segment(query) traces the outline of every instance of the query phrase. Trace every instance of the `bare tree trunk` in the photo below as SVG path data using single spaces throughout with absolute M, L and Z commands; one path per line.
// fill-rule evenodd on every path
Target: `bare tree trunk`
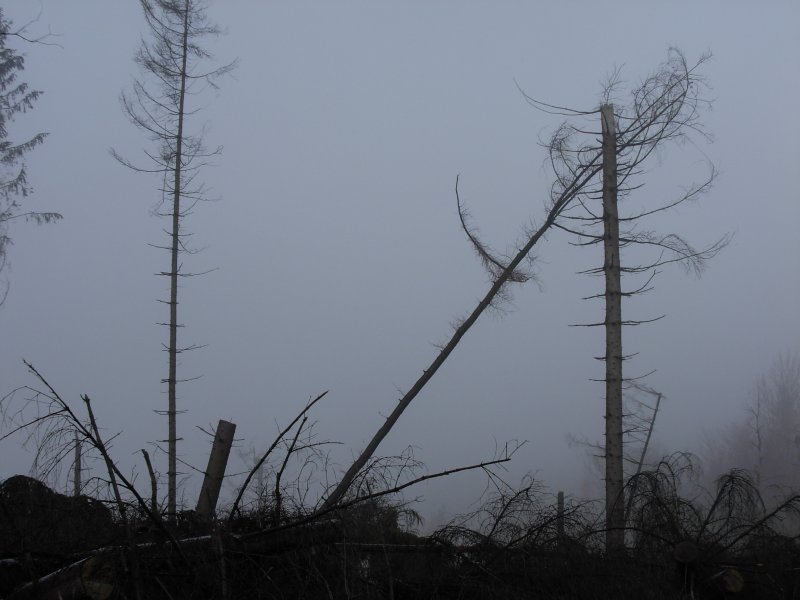
M 525 244 L 495 278 L 488 292 L 468 316 L 456 327 L 452 336 L 406 394 L 401 399 L 365 448 L 322 504 L 321 511 L 329 509 L 340 501 L 348 490 L 360 471 L 367 463 L 383 440 L 409 405 L 433 377 L 484 311 L 494 303 L 498 295 L 507 283 L 514 280 L 518 268 L 541 238 L 553 225 L 559 215 L 569 204 L 601 170 L 600 156 L 590 159 L 576 171 L 572 180 L 557 197 L 550 208 L 544 222 L 537 230 L 533 231 Z
M 638 478 L 642 471 L 646 458 L 649 445 L 662 398 L 662 393 L 656 391 L 656 403 L 652 413 L 646 436 L 636 470 L 632 478 L 632 483 L 628 492 L 628 498 L 625 511 L 625 522 L 627 527 L 631 515 L 631 511 L 638 487 Z M 647 393 L 653 393 L 651 390 Z
M 602 191 L 604 235 L 605 317 L 606 342 L 605 363 L 606 402 L 605 463 L 606 491 L 606 551 L 623 550 L 625 521 L 624 498 L 622 404 L 622 359 L 621 277 L 619 243 L 619 222 L 617 206 L 617 166 L 616 131 L 613 105 L 607 104 L 601 107 L 603 163 L 603 186 Z
M 168 406 L 168 495 L 167 514 L 170 521 L 174 521 L 177 509 L 177 432 L 176 423 L 177 344 L 177 295 L 179 268 L 178 260 L 180 248 L 181 185 L 183 150 L 183 135 L 187 70 L 189 20 L 190 0 L 185 0 L 184 5 L 180 86 L 177 122 L 176 150 L 174 160 L 174 180 L 171 242 L 170 301 L 169 343 Z
M 154 470 L 148 452 L 143 448 L 141 451 L 145 460 L 151 486 L 151 493 L 150 510 L 154 516 L 159 514 L 158 505 L 157 486 L 157 482 Z
M 645 461 L 655 422 L 658 412 L 662 395 L 661 393 L 657 393 L 657 397 L 656 402 L 650 422 L 641 455 L 637 465 L 635 475 L 639 475 L 641 472 Z
M 460 202 L 459 211 L 463 229 L 492 277 L 492 286 L 474 310 L 456 328 L 451 338 L 398 404 L 323 503 L 321 510 L 328 510 L 339 502 L 403 412 L 439 369 L 483 311 L 494 303 L 506 284 L 527 279 L 516 270 L 551 225 L 582 237 L 588 245 L 604 239 L 604 265 L 588 272 L 603 272 L 606 279 L 605 293 L 606 313 L 604 321 L 585 326 L 605 326 L 607 335 L 606 362 L 606 469 L 609 549 L 624 547 L 623 449 L 622 444 L 622 372 L 620 232 L 617 202 L 620 180 L 624 191 L 632 190 L 628 177 L 639 174 L 641 165 L 659 145 L 666 141 L 685 139 L 690 131 L 704 135 L 698 120 L 698 105 L 707 103 L 699 94 L 704 88 L 703 79 L 695 72 L 709 57 L 704 55 L 694 66 L 689 67 L 680 51 L 672 49 L 666 63 L 632 92 L 632 103 L 617 114 L 621 124 L 618 133 L 612 104 L 602 106 L 602 145 L 598 146 L 595 133 L 565 123 L 555 131 L 548 146 L 556 177 L 551 192 L 551 204 L 546 221 L 531 236 L 510 262 L 497 259 L 476 238 L 465 221 Z M 668 263 L 679 262 L 699 273 L 704 263 L 726 245 L 729 238 L 725 236 L 704 250 L 696 250 L 677 235 L 662 236 L 630 230 L 624 232 L 624 243 L 641 245 L 674 253 L 674 257 L 657 259 L 651 263 L 637 266 L 637 272 L 643 272 Z M 707 182 L 691 187 L 678 199 L 626 220 L 630 221 L 674 207 L 707 191 L 714 178 L 713 168 Z M 556 222 L 578 196 L 584 209 L 602 192 L 604 211 L 601 219 L 591 210 L 587 218 L 564 214 L 563 222 Z M 574 111 L 526 97 L 531 104 L 547 113 L 587 116 L 587 111 Z M 601 221 L 605 224 L 602 236 L 591 229 Z M 590 142 L 573 145 L 572 139 L 584 139 L 591 134 Z M 616 79 L 606 89 L 606 97 L 611 97 Z M 593 179 L 603 171 L 602 183 Z M 618 175 L 618 154 L 622 168 Z
M 81 477 L 81 442 L 77 429 L 75 432 L 75 440 L 73 474 L 73 495 L 76 497 L 80 495 L 82 486 Z
M 202 486 L 200 495 L 196 507 L 196 512 L 200 520 L 205 523 L 210 523 L 213 519 L 230 452 L 234 439 L 236 425 L 224 420 L 219 420 Z
M 78 561 L 68 566 L 53 572 L 36 581 L 31 582 L 19 587 L 6 597 L 10 600 L 31 600 L 37 598 L 41 600 L 56 600 L 64 598 L 85 598 L 91 600 L 105 600 L 112 596 L 117 586 L 118 577 L 115 573 L 113 562 L 106 556 L 93 556 Z
M 169 293 L 167 299 L 159 301 L 169 305 L 169 319 L 160 324 L 168 327 L 168 343 L 163 345 L 168 354 L 168 374 L 160 381 L 167 384 L 168 404 L 166 410 L 156 412 L 166 415 L 168 420 L 167 447 L 167 518 L 173 522 L 177 507 L 177 383 L 188 380 L 177 378 L 177 355 L 199 346 L 178 346 L 178 280 L 198 273 L 186 273 L 180 260 L 181 254 L 193 252 L 186 244 L 183 220 L 195 204 L 205 198 L 205 186 L 196 179 L 200 169 L 210 157 L 221 153 L 221 147 L 209 150 L 204 147 L 202 134 L 193 135 L 187 128 L 188 118 L 198 112 L 187 108 L 193 82 L 197 85 L 194 93 L 201 93 L 206 86 L 216 89 L 215 80 L 235 69 L 236 61 L 206 71 L 199 67 L 199 63 L 211 58 L 199 41 L 202 37 L 220 34 L 219 28 L 205 23 L 205 3 L 201 0 L 139 0 L 150 34 L 150 41 L 143 39 L 134 59 L 145 77 L 134 79 L 131 93 L 123 93 L 121 98 L 124 111 L 135 126 L 149 135 L 159 148 L 155 151 L 145 151 L 149 165 L 140 167 L 112 149 L 111 154 L 121 164 L 137 172 L 160 175 L 161 201 L 156 214 L 169 219 L 170 225 L 164 229 L 170 243 L 158 247 L 170 252 L 169 268 L 157 274 L 169 278 Z

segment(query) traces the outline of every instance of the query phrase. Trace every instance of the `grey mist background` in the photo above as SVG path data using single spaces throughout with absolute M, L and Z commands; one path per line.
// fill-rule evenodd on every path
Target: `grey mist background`
M 532 109 L 516 86 L 540 100 L 587 110 L 599 106 L 603 82 L 616 66 L 633 86 L 678 47 L 692 62 L 709 49 L 715 56 L 704 70 L 716 102 L 703 121 L 717 142 L 667 147 L 642 179 L 646 186 L 628 201 L 639 204 L 668 199 L 703 176 L 706 156 L 718 166 L 721 174 L 711 193 L 652 222 L 701 246 L 730 231 L 736 235 L 700 280 L 671 268 L 658 274 L 655 291 L 624 305 L 633 318 L 667 317 L 625 332 L 626 351 L 640 353 L 625 365 L 629 377 L 657 370 L 645 382 L 666 395 L 656 428 L 655 451 L 691 450 L 702 454 L 704 435 L 743 414 L 754 380 L 782 353 L 797 351 L 800 326 L 799 145 L 800 4 L 789 2 L 630 3 L 522 2 L 229 2 L 213 2 L 208 17 L 228 32 L 212 45 L 220 63 L 239 57 L 242 64 L 217 93 L 203 96 L 194 127 L 206 126 L 208 146 L 224 145 L 224 151 L 202 175 L 219 201 L 200 205 L 186 223 L 202 253 L 187 259 L 191 271 L 218 270 L 184 282 L 180 300 L 183 342 L 208 345 L 181 358 L 181 377 L 203 376 L 179 388 L 180 458 L 202 469 L 208 456 L 208 437 L 195 427 L 211 428 L 220 417 L 239 425 L 231 472 L 244 469 L 242 456 L 264 448 L 310 396 L 331 389 L 315 413 L 319 437 L 340 442 L 330 456 L 343 470 L 451 332 L 449 323 L 473 308 L 488 280 L 458 224 L 454 179 L 485 240 L 497 249 L 513 249 L 523 228 L 541 218 L 551 177 L 541 144 L 561 120 Z M 47 142 L 29 156 L 30 209 L 61 211 L 66 219 L 54 226 L 13 225 L 9 260 L 10 294 L 0 313 L 0 392 L 33 383 L 20 359 L 30 360 L 66 399 L 88 393 L 107 435 L 121 431 L 112 450 L 122 465 L 146 477 L 138 450 L 166 437 L 166 419 L 152 412 L 165 409 L 166 337 L 165 279 L 153 276 L 167 267 L 168 254 L 149 245 L 164 243 L 163 222 L 150 214 L 159 199 L 157 178 L 130 173 L 108 156 L 110 146 L 135 159 L 150 143 L 124 119 L 118 97 L 137 73 L 132 57 L 144 28 L 137 2 L 5 0 L 3 13 L 18 25 L 40 16 L 29 28 L 33 34 L 57 33 L 57 47 L 8 42 L 27 56 L 23 80 L 46 93 L 33 110 L 13 123 L 12 137 L 49 131 Z M 553 232 L 537 250 L 539 283 L 516 287 L 506 311 L 482 318 L 378 451 L 385 455 L 411 446 L 430 471 L 480 461 L 509 439 L 528 440 L 505 474 L 512 483 L 528 471 L 550 488 L 581 496 L 600 489 L 583 449 L 569 447 L 567 434 L 601 440 L 603 426 L 602 362 L 602 331 L 568 326 L 601 319 L 603 302 L 580 300 L 601 290 L 602 280 L 575 274 L 600 262 L 598 250 L 571 247 L 567 235 Z M 481 495 L 485 481 L 477 473 L 415 488 L 431 521 L 464 509 Z M 3 443 L 0 479 L 29 470 L 32 456 L 17 439 Z M 200 477 L 186 468 L 185 502 L 193 506 Z M 166 478 L 166 457 L 156 453 L 157 467 Z

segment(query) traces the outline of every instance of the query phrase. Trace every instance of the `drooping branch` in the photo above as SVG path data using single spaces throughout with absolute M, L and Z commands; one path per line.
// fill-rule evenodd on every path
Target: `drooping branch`
M 603 257 L 599 265 L 583 272 L 595 275 L 604 274 L 604 291 L 588 298 L 603 298 L 605 305 L 604 321 L 581 325 L 587 327 L 603 326 L 606 334 L 606 350 L 601 360 L 605 363 L 605 375 L 601 380 L 605 386 L 605 436 L 606 546 L 608 550 L 622 550 L 625 544 L 624 533 L 627 512 L 624 499 L 623 406 L 622 402 L 623 362 L 632 355 L 623 352 L 622 331 L 624 326 L 638 325 L 660 319 L 622 319 L 622 300 L 650 290 L 657 267 L 676 262 L 699 275 L 707 261 L 718 253 L 731 239 L 726 235 L 699 251 L 677 234 L 659 234 L 637 228 L 639 221 L 697 198 L 711 188 L 716 172 L 712 165 L 708 178 L 701 184 L 692 186 L 677 199 L 627 215 L 621 213 L 622 201 L 643 187 L 638 179 L 645 171 L 645 163 L 664 142 L 685 140 L 692 134 L 711 139 L 700 124 L 701 107 L 708 106 L 702 95 L 707 86 L 697 70 L 710 58 L 705 54 L 691 67 L 679 50 L 670 49 L 667 60 L 633 89 L 628 104 L 610 103 L 620 87 L 620 70 L 613 73 L 604 92 L 605 102 L 600 108 L 600 128 L 567 122 L 560 127 L 547 145 L 556 179 L 554 190 L 567 181 L 577 166 L 597 153 L 599 135 L 603 154 L 603 183 L 586 187 L 564 215 L 569 224 L 555 223 L 557 227 L 577 237 L 576 246 L 603 246 Z M 549 103 L 533 102 L 534 106 L 547 113 L 567 114 L 574 121 L 594 118 L 594 114 L 583 111 L 568 112 Z M 635 247 L 654 250 L 655 255 L 633 264 L 623 263 L 622 252 Z M 645 283 L 623 292 L 622 275 L 648 274 Z
M 467 208 L 463 206 L 459 193 L 459 176 L 456 177 L 455 191 L 458 214 L 462 228 L 477 255 L 486 269 L 493 278 L 497 278 L 508 267 L 500 259 L 496 258 L 490 248 L 479 240 L 477 229 L 472 223 L 471 216 Z M 523 283 L 529 280 L 530 276 L 518 270 L 509 276 L 509 281 L 517 283 Z

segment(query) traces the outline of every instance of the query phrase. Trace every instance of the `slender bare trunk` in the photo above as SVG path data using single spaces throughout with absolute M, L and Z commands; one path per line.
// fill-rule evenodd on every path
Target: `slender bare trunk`
M 73 474 L 73 495 L 77 497 L 80 495 L 82 486 L 81 477 L 81 453 L 81 441 L 77 429 L 75 432 L 75 440 Z
M 600 171 L 600 164 L 594 159 L 582 166 L 572 182 L 553 204 L 544 223 L 531 235 L 527 242 L 494 281 L 484 297 L 467 317 L 458 326 L 449 340 L 407 393 L 403 396 L 368 444 L 325 500 L 320 510 L 327 510 L 341 500 L 361 470 L 373 455 L 379 445 L 396 423 L 408 406 L 433 377 L 484 311 L 491 306 L 497 296 L 538 242 L 554 223 L 561 212 L 583 189 L 586 184 Z
M 629 522 L 633 503 L 637 491 L 638 483 L 638 478 L 642 471 L 647 454 L 656 418 L 659 410 L 662 394 L 658 392 L 656 402 L 650 422 L 645 440 L 637 467 L 633 477 L 633 481 L 628 492 L 628 498 L 625 513 L 625 519 L 626 527 Z
M 617 179 L 616 132 L 613 105 L 609 104 L 601 106 L 603 157 L 603 192 L 604 253 L 606 350 L 605 354 L 606 416 L 605 476 L 606 480 L 606 545 L 608 552 L 624 548 L 624 531 L 625 519 L 623 491 L 622 365 L 621 278 L 619 244 L 619 222 L 617 206 Z
M 181 180 L 182 173 L 184 110 L 187 73 L 189 20 L 190 0 L 185 0 L 184 9 L 182 57 L 175 158 L 171 242 L 170 301 L 169 341 L 168 410 L 168 495 L 167 515 L 169 520 L 174 521 L 177 508 L 177 432 L 176 423 L 177 343 L 177 298 L 180 242 Z
M 145 460 L 151 486 L 151 492 L 150 511 L 154 516 L 159 514 L 158 506 L 157 485 L 157 481 L 153 467 L 148 452 L 143 448 L 141 451 Z

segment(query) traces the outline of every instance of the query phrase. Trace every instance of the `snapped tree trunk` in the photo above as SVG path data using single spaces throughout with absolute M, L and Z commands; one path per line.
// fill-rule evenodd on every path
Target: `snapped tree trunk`
M 201 491 L 196 507 L 196 512 L 201 522 L 210 523 L 213 518 L 224 476 L 231 447 L 234 440 L 236 425 L 224 420 L 219 420 L 202 486 Z
M 613 105 L 607 104 L 601 107 L 603 164 L 603 185 L 602 190 L 604 234 L 605 316 L 604 322 L 606 334 L 605 367 L 606 402 L 605 425 L 606 533 L 606 546 L 608 552 L 624 548 L 625 513 L 624 509 L 622 401 L 622 359 L 621 278 L 619 240 L 619 222 L 617 204 L 617 174 L 616 131 Z
M 605 363 L 605 424 L 606 544 L 609 551 L 624 549 L 625 508 L 623 470 L 623 418 L 622 395 L 623 375 L 622 326 L 639 324 L 660 319 L 636 320 L 622 319 L 622 299 L 649 291 L 658 266 L 679 263 L 699 275 L 706 261 L 727 244 L 729 237 L 725 235 L 705 249 L 697 250 L 675 233 L 663 234 L 641 227 L 640 221 L 699 197 L 709 189 L 715 178 L 713 164 L 706 181 L 690 186 L 675 198 L 647 208 L 636 208 L 620 215 L 619 199 L 641 186 L 636 180 L 646 169 L 643 164 L 664 142 L 687 140 L 693 132 L 707 137 L 698 116 L 709 102 L 701 96 L 707 87 L 698 69 L 709 58 L 707 54 L 690 66 L 679 50 L 671 49 L 665 62 L 631 91 L 631 102 L 618 108 L 607 101 L 599 109 L 601 124 L 599 145 L 595 131 L 566 123 L 559 128 L 550 143 L 551 159 L 559 176 L 567 179 L 575 167 L 599 152 L 602 158 L 602 181 L 582 194 L 580 208 L 556 226 L 579 237 L 581 247 L 603 243 L 602 263 L 584 273 L 604 275 L 604 291 L 586 298 L 603 298 L 605 305 L 604 318 L 585 327 L 603 326 L 606 334 Z M 620 276 L 624 273 L 649 274 L 648 278 L 638 289 L 622 292 Z M 620 247 L 641 249 L 645 258 L 632 265 L 621 266 Z M 614 75 L 603 92 L 606 98 L 618 95 L 619 77 Z M 533 104 L 546 112 L 572 111 L 533 100 Z M 586 117 L 587 111 L 574 111 L 575 116 Z M 602 198 L 602 212 L 596 206 L 598 198 Z

